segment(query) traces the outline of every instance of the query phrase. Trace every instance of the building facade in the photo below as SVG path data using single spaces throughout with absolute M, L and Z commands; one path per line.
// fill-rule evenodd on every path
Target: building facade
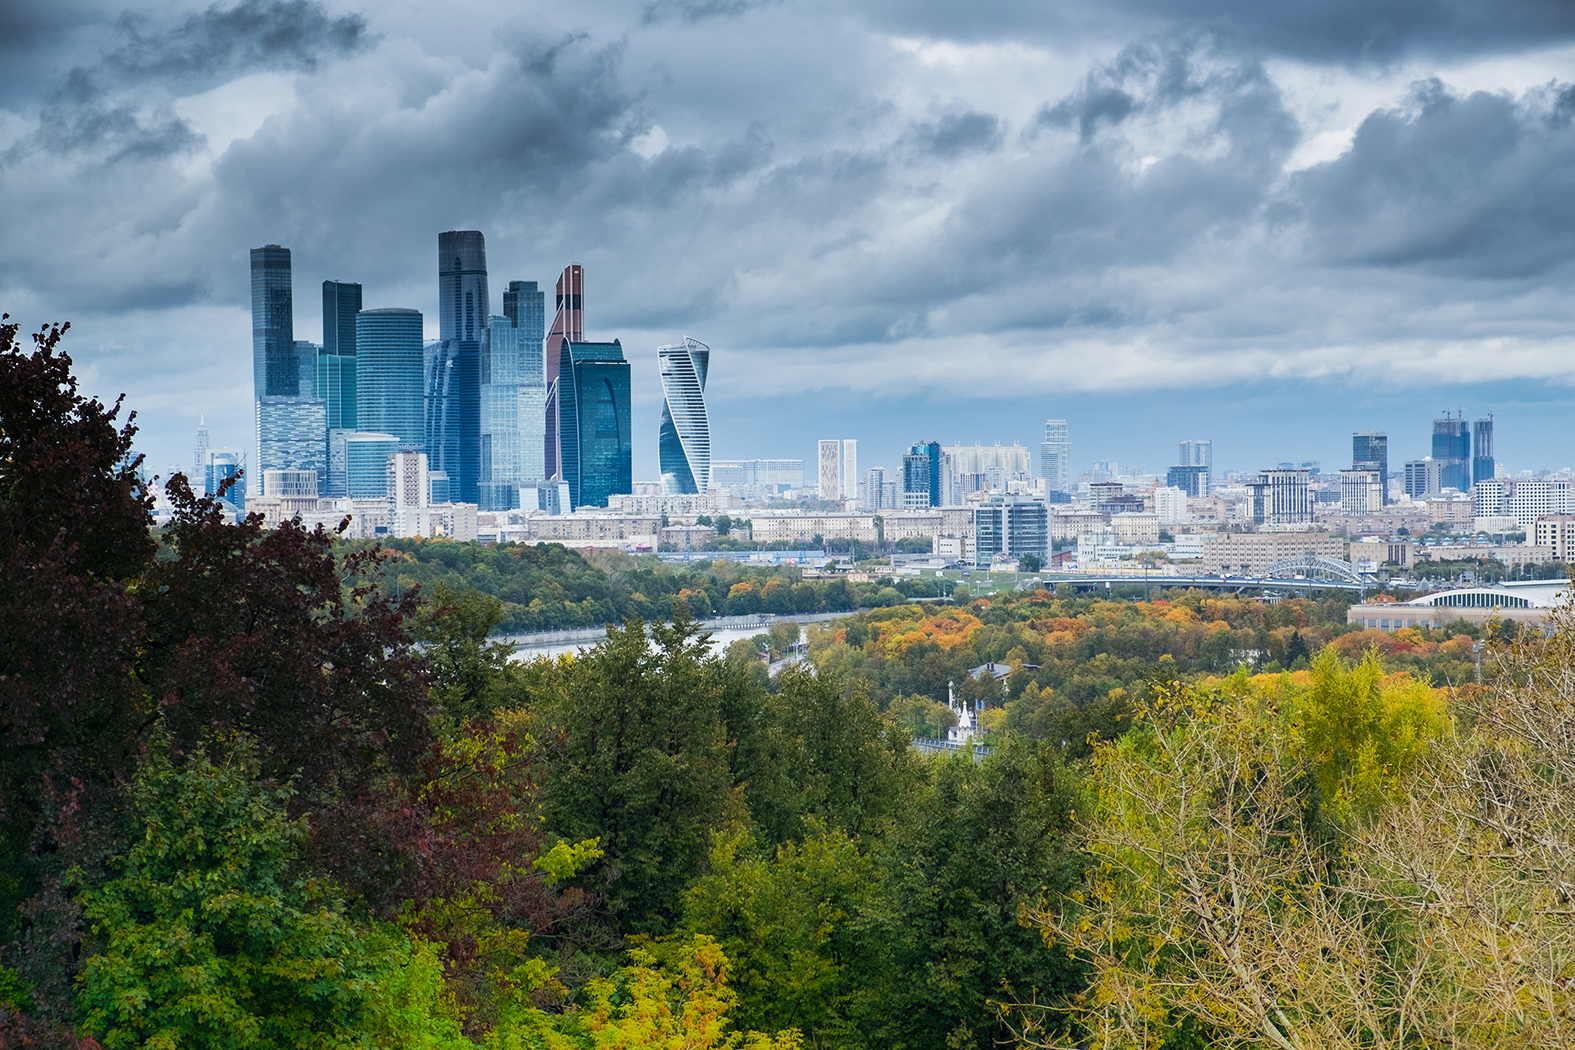
M 259 454 L 256 469 L 259 474 L 272 470 L 295 470 L 314 471 L 320 479 L 327 475 L 327 435 L 325 402 L 319 398 L 270 396 L 256 401 L 256 430 Z
M 943 460 L 943 450 L 939 443 L 934 441 L 912 445 L 903 459 L 903 487 L 902 504 L 905 509 L 919 509 L 942 506 L 944 502 L 942 489 L 945 466 Z
M 1340 471 L 1340 507 L 1345 514 L 1367 514 L 1379 511 L 1383 505 L 1383 490 L 1379 470 L 1355 468 Z
M 585 342 L 583 319 L 583 271 L 581 265 L 572 263 L 561 272 L 556 283 L 554 320 L 546 338 L 544 364 L 545 369 L 544 434 L 544 477 L 549 481 L 564 479 L 560 443 L 562 429 L 560 417 L 560 389 L 561 346 L 565 343 Z
M 1203 465 L 1178 465 L 1167 469 L 1166 485 L 1183 491 L 1190 497 L 1197 498 L 1209 496 L 1211 484 L 1211 467 Z
M 803 489 L 805 480 L 804 461 L 800 459 L 754 459 L 750 460 L 712 460 L 712 487 L 724 488 L 743 498 L 759 498 Z
M 568 483 L 572 506 L 605 507 L 611 494 L 632 494 L 632 451 L 630 421 L 631 396 L 630 367 L 617 340 L 610 343 L 572 343 L 566 340 L 560 344 L 558 385 L 559 445 L 564 480 Z
M 1403 492 L 1413 500 L 1422 499 L 1439 494 L 1442 487 L 1442 477 L 1441 464 L 1432 458 L 1404 462 L 1403 471 Z
M 841 499 L 842 486 L 841 481 L 841 442 L 837 439 L 823 439 L 818 442 L 817 459 L 818 497 L 823 500 L 834 501 Z
M 250 251 L 254 381 L 255 398 L 299 396 L 299 371 L 294 347 L 291 251 L 274 243 Z
M 1261 472 L 1257 480 L 1247 485 L 1251 510 L 1251 519 L 1256 525 L 1310 523 L 1313 519 L 1309 470 L 1297 468 L 1277 468 Z
M 480 509 L 490 511 L 514 509 L 519 506 L 519 489 L 542 482 L 545 385 L 543 350 L 545 319 L 544 295 L 534 282 L 512 281 L 504 295 L 504 314 L 491 318 L 483 337 L 480 358 L 480 478 L 477 489 Z
M 657 354 L 663 401 L 658 440 L 659 465 L 663 493 L 671 495 L 705 494 L 711 484 L 711 440 L 709 418 L 704 393 L 708 372 L 710 349 L 698 340 L 686 337 L 681 344 L 658 347 Z
M 1453 488 L 1461 492 L 1469 491 L 1471 484 L 1471 440 L 1470 425 L 1461 416 L 1446 412 L 1445 418 L 1434 420 L 1432 440 L 1432 459 L 1438 467 L 1439 488 Z
M 1494 431 L 1493 418 L 1490 414 L 1487 418 L 1477 420 L 1473 425 L 1471 471 L 1471 483 L 1474 484 L 1495 478 L 1496 465 L 1494 457 Z
M 356 283 L 327 280 L 323 282 L 323 353 L 332 356 L 354 357 L 356 353 L 356 317 L 363 307 L 363 290 L 361 284 Z
M 357 345 L 355 390 L 357 430 L 395 435 L 402 447 L 416 449 L 424 448 L 425 428 L 423 405 L 423 315 L 418 310 L 399 308 L 362 310 L 357 316 Z
M 987 565 L 996 554 L 1016 557 L 1033 554 L 1043 562 L 1048 558 L 1050 541 L 1048 507 L 1041 501 L 1022 498 L 1004 497 L 985 502 L 974 508 L 973 541 L 974 561 L 980 565 Z
M 1067 422 L 1061 419 L 1047 419 L 1044 438 L 1040 450 L 1040 477 L 1045 480 L 1047 490 L 1069 492 L 1072 484 L 1071 447 Z
M 1389 478 L 1389 463 L 1387 451 L 1387 435 L 1382 432 L 1361 432 L 1353 434 L 1353 442 L 1352 469 L 1376 471 L 1379 475 L 1383 502 L 1386 506 L 1390 501 L 1388 484 Z

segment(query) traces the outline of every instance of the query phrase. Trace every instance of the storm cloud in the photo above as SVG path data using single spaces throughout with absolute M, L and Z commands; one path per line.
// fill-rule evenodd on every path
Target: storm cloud
M 1468 388 L 1484 378 L 1530 386 L 1575 380 L 1570 286 L 1575 239 L 1575 20 L 1566 4 L 1399 1 L 1271 5 L 1225 2 L 936 5 L 725 0 L 599 0 L 571 9 L 476 2 L 424 11 L 290 0 L 126 9 L 79 0 L 56 7 L 4 5 L 0 38 L 26 40 L 0 93 L 0 303 L 25 320 L 72 319 L 75 355 L 107 394 L 130 392 L 156 465 L 179 456 L 198 412 L 239 419 L 229 443 L 244 444 L 250 356 L 246 249 L 273 241 L 295 250 L 297 337 L 317 338 L 314 284 L 327 277 L 363 282 L 369 305 L 435 306 L 434 235 L 452 227 L 484 230 L 494 279 L 550 280 L 570 260 L 585 264 L 590 328 L 640 352 L 687 331 L 718 347 L 717 396 L 751 408 L 755 432 L 728 437 L 739 454 L 797 454 L 815 435 L 793 429 L 829 398 L 930 405 L 950 396 L 982 406 L 970 427 L 1012 418 L 1012 430 L 980 437 L 1029 440 L 1056 399 L 1224 390 L 1241 384 Z M 637 446 L 637 473 L 655 457 Z

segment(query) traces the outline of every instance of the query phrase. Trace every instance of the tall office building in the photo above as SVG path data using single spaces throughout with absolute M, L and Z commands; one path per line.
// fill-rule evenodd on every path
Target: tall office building
M 362 307 L 362 287 L 359 283 L 323 281 L 323 341 L 314 361 L 314 395 L 325 401 L 328 429 L 355 429 L 357 425 L 355 384 L 356 364 L 356 318 Z
M 904 509 L 920 509 L 943 505 L 942 492 L 943 453 L 939 442 L 931 442 L 912 445 L 903 460 L 903 492 L 902 499 Z
M 423 408 L 423 316 L 420 311 L 403 308 L 381 308 L 361 311 L 357 316 L 357 347 L 355 387 L 357 430 L 393 434 L 403 448 L 422 449 L 425 439 Z
M 273 471 L 315 471 L 318 479 L 327 479 L 327 434 L 325 402 L 319 398 L 270 396 L 256 401 L 256 429 L 259 451 L 257 477 Z
M 1493 417 L 1490 415 L 1484 419 L 1477 420 L 1473 425 L 1473 446 L 1471 479 L 1472 485 L 1495 478 L 1495 468 L 1493 430 Z
M 477 503 L 481 469 L 481 346 L 491 317 L 483 234 L 478 231 L 449 231 L 438 235 L 439 302 L 439 343 L 426 357 L 426 402 L 425 445 L 430 471 L 447 473 L 455 502 Z
M 193 461 L 193 469 L 190 479 L 190 483 L 194 489 L 203 481 L 205 468 L 208 464 L 209 434 L 205 424 L 205 414 L 200 419 L 195 441 Z
M 1203 497 L 1209 495 L 1211 487 L 1211 467 L 1203 465 L 1179 465 L 1167 469 L 1166 486 L 1181 490 L 1187 497 Z
M 658 447 L 662 489 L 664 495 L 705 494 L 711 485 L 711 444 L 709 420 L 704 394 L 709 364 L 709 346 L 686 336 L 682 344 L 658 347 L 657 353 L 663 400 Z
M 865 470 L 861 500 L 861 505 L 864 510 L 878 512 L 885 509 L 899 509 L 901 502 L 900 486 L 897 480 L 888 477 L 886 469 L 879 467 L 872 467 Z
M 1414 498 L 1423 498 L 1439 495 L 1442 487 L 1442 477 L 1441 464 L 1432 458 L 1428 457 L 1420 460 L 1406 461 L 1403 466 L 1403 490 L 1407 496 Z
M 988 566 L 994 555 L 1002 554 L 1016 557 L 1031 554 L 1043 560 L 1049 555 L 1048 505 L 1039 500 L 1021 496 L 998 496 L 978 505 L 974 511 L 974 561 L 981 566 Z
M 1376 471 L 1379 476 L 1382 501 L 1386 506 L 1389 502 L 1388 491 L 1389 471 L 1387 449 L 1387 435 L 1382 432 L 1361 432 L 1353 434 L 1352 469 Z
M 541 483 L 544 463 L 544 296 L 535 282 L 511 281 L 504 295 L 504 315 L 493 317 L 483 335 L 481 358 L 480 482 L 477 490 L 481 510 L 505 510 L 519 507 L 519 489 Z
M 363 305 L 363 287 L 358 283 L 327 280 L 323 282 L 323 352 L 328 355 L 354 357 L 356 353 L 356 317 Z
M 1040 458 L 1040 475 L 1046 482 L 1046 490 L 1068 492 L 1072 483 L 1071 458 L 1071 447 L 1066 420 L 1049 419 L 1046 423 L 1044 440 L 1041 445 Z
M 1453 414 L 1446 410 L 1445 418 L 1433 420 L 1432 460 L 1437 464 L 1440 488 L 1452 487 L 1461 492 L 1469 491 L 1471 483 L 1471 436 L 1469 423 L 1463 419 L 1463 413 Z
M 291 254 L 289 249 L 271 244 L 250 251 L 255 398 L 282 396 L 299 396 L 299 373 L 294 342 Z
M 583 272 L 580 264 L 570 264 L 561 273 L 556 284 L 556 313 L 545 343 L 544 476 L 549 480 L 563 478 L 560 439 L 562 430 L 559 420 L 559 389 L 561 349 L 564 342 L 575 343 L 584 342 L 583 309 Z
M 559 446 L 563 476 L 573 506 L 606 506 L 609 495 L 632 493 L 632 452 L 630 422 L 631 391 L 630 369 L 618 340 L 608 343 L 577 343 L 566 340 L 560 341 L 558 374 Z
M 245 460 L 244 454 L 230 450 L 210 450 L 206 452 L 204 466 L 193 479 L 193 488 L 200 486 L 205 495 L 217 495 L 225 479 L 235 478 L 235 481 L 225 494 L 224 500 L 236 508 L 245 509 L 246 479 L 244 472 Z

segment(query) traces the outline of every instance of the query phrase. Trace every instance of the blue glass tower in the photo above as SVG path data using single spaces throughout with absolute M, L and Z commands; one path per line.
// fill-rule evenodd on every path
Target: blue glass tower
M 709 420 L 704 394 L 709 362 L 709 347 L 687 336 L 683 344 L 658 347 L 658 364 L 663 393 L 663 405 L 658 445 L 663 494 L 704 494 L 708 490 L 710 479 L 711 447 Z
M 559 342 L 559 442 L 562 458 L 563 479 L 568 485 L 573 506 L 606 506 L 610 495 L 632 493 L 631 396 L 630 367 L 623 354 L 620 342 L 602 343 L 570 342 L 566 339 Z
M 426 447 L 431 470 L 448 473 L 453 498 L 458 502 L 477 503 L 481 468 L 480 350 L 490 318 L 484 238 L 480 231 L 450 231 L 439 234 L 438 257 L 439 268 L 440 340 L 437 352 L 429 356 L 427 368 Z
M 299 395 L 299 373 L 293 331 L 293 305 L 290 249 L 271 244 L 250 251 L 255 398 L 283 396 L 292 397 Z
M 494 316 L 483 333 L 481 352 L 481 410 L 479 507 L 484 510 L 507 510 L 518 506 L 519 488 L 543 481 L 545 396 L 543 341 L 545 324 L 544 297 L 536 282 L 512 281 L 504 295 L 504 316 Z
M 357 316 L 357 345 L 355 387 L 357 429 L 363 431 L 393 434 L 401 447 L 419 449 L 424 446 L 423 403 L 423 316 L 420 311 L 402 308 L 362 310 Z

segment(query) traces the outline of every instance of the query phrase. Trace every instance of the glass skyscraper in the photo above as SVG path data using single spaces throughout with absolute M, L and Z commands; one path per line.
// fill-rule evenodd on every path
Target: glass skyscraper
M 293 308 L 290 249 L 270 244 L 250 251 L 255 397 L 276 396 L 297 396 L 299 392 L 299 375 L 293 331 Z
M 356 353 L 356 315 L 361 311 L 363 303 L 363 290 L 359 283 L 330 281 L 323 281 L 323 352 L 328 355 L 354 357 Z
M 708 414 L 704 394 L 709 362 L 709 346 L 687 336 L 682 344 L 659 347 L 657 352 L 663 399 L 658 448 L 663 494 L 706 494 L 710 483 L 711 440 Z
M 354 499 L 379 499 L 388 496 L 388 459 L 399 451 L 400 442 L 395 435 L 369 432 L 357 432 L 344 435 L 342 439 L 346 495 Z
M 631 396 L 630 369 L 618 340 L 608 343 L 573 343 L 561 339 L 559 349 L 559 440 L 564 480 L 568 485 L 573 506 L 606 506 L 610 495 L 632 493 Z
M 307 397 L 263 397 L 256 402 L 256 422 L 259 446 L 259 461 L 257 475 L 260 479 L 268 470 L 315 471 L 320 482 L 325 481 L 327 474 L 327 433 L 325 403 L 322 399 Z
M 1046 421 L 1044 440 L 1041 445 L 1040 460 L 1040 476 L 1045 479 L 1047 491 L 1069 491 L 1071 486 L 1071 445 L 1066 420 L 1050 419 Z
M 584 342 L 583 313 L 583 272 L 580 264 L 570 264 L 561 273 L 556 283 L 555 316 L 545 344 L 544 471 L 546 479 L 564 478 L 559 445 L 562 430 L 559 418 L 559 392 L 560 346 L 563 341 Z
M 403 308 L 382 308 L 362 311 L 357 315 L 357 345 L 355 383 L 356 422 L 360 431 L 393 434 L 404 448 L 422 448 L 425 440 L 423 413 L 423 316 L 420 311 Z
M 1373 470 L 1379 473 L 1384 505 L 1389 503 L 1387 492 L 1389 474 L 1387 450 L 1387 435 L 1382 432 L 1363 432 L 1353 434 L 1353 470 Z
M 1491 480 L 1495 475 L 1494 443 L 1493 434 L 1493 419 L 1491 415 L 1483 419 L 1476 420 L 1473 426 L 1473 447 L 1471 479 L 1473 485 L 1486 480 Z
M 430 470 L 448 473 L 455 501 L 477 503 L 481 468 L 480 350 L 491 317 L 484 240 L 480 231 L 449 231 L 438 235 L 440 338 L 437 351 L 427 357 L 425 441 Z
M 512 281 L 504 295 L 504 315 L 493 317 L 483 335 L 481 354 L 481 477 L 478 492 L 480 510 L 507 510 L 518 506 L 519 488 L 542 482 L 545 394 L 543 344 L 545 322 L 544 295 L 535 282 Z
M 1463 415 L 1453 415 L 1447 411 L 1443 419 L 1434 420 L 1432 442 L 1432 459 L 1438 464 L 1440 488 L 1453 488 L 1461 492 L 1468 492 L 1471 486 L 1471 441 L 1470 424 L 1463 419 Z

